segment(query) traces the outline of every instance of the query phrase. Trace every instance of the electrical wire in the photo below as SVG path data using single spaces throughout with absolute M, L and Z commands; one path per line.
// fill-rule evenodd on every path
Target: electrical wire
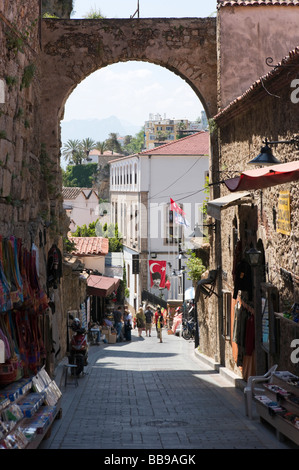
M 189 173 L 192 169 L 203 157 L 199 157 L 191 166 L 184 174 L 179 176 L 179 177 L 168 186 L 165 188 L 164 188 L 159 192 L 149 198 L 149 200 L 153 199 L 154 198 L 160 194 L 161 194 L 161 192 L 165 191 L 175 184 L 181 179 Z

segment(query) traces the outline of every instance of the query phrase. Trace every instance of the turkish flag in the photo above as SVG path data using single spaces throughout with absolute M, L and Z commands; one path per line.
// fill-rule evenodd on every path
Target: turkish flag
M 151 287 L 156 286 L 154 287 L 161 288 L 165 288 L 166 268 L 166 261 L 163 261 L 149 260 L 149 269 L 150 273 Z

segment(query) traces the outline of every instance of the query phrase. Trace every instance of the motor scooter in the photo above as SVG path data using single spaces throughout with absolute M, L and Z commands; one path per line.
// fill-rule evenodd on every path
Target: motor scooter
M 69 363 L 77 366 L 75 372 L 72 369 L 72 375 L 76 374 L 78 376 L 83 372 L 84 374 L 84 366 L 87 366 L 88 362 L 88 347 L 87 334 L 86 330 L 82 326 L 80 320 L 70 315 L 69 318 L 74 321 L 69 325 L 74 334 L 71 339 L 70 344 L 70 348 Z

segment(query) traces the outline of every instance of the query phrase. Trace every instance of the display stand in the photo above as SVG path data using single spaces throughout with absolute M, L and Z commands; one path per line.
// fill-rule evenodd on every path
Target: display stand
M 20 380 L 0 389 L 0 449 L 36 449 L 44 439 L 49 436 L 54 420 L 61 417 L 61 413 L 60 402 L 62 394 L 55 382 L 51 380 L 44 367 L 37 375 L 31 378 Z
M 272 382 L 264 385 L 264 393 L 254 396 L 257 411 L 261 419 L 266 421 L 275 428 L 278 440 L 283 440 L 285 436 L 299 446 L 299 377 L 287 371 L 276 371 L 272 377 Z

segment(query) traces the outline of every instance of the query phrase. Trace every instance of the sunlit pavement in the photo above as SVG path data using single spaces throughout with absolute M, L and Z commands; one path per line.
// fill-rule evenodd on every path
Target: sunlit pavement
M 163 342 L 160 343 L 154 330 L 151 337 L 138 338 L 137 331 L 132 330 L 132 341 L 113 344 L 104 344 L 90 347 L 89 362 L 85 376 L 80 378 L 78 388 L 72 384 L 62 388 L 62 418 L 54 423 L 50 437 L 42 443 L 41 449 L 109 449 L 113 450 L 156 449 L 288 449 L 290 445 L 278 441 L 273 430 L 260 423 L 259 419 L 249 420 L 244 413 L 244 399 L 242 391 L 234 387 L 231 382 L 199 359 L 194 351 L 194 342 L 163 332 Z M 58 370 L 56 381 L 60 378 Z

